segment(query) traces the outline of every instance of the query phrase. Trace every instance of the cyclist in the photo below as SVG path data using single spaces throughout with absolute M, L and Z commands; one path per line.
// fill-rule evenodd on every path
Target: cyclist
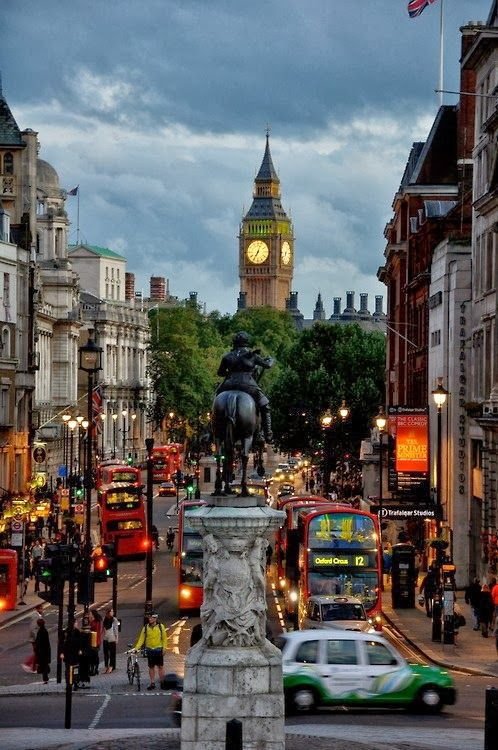
M 160 684 L 164 681 L 164 651 L 167 647 L 167 634 L 165 626 L 158 622 L 158 614 L 154 612 L 148 615 L 148 621 L 141 630 L 136 643 L 133 649 L 138 650 L 145 646 L 147 656 L 150 680 L 150 684 L 147 688 L 148 691 L 156 689 L 155 680 L 155 671 L 157 667 Z

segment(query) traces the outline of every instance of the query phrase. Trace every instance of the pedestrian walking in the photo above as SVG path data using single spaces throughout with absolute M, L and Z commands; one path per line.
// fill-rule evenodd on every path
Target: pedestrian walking
M 432 617 L 432 612 L 433 600 L 436 593 L 438 585 L 437 574 L 434 564 L 431 565 L 420 585 L 419 594 L 424 596 L 424 600 L 427 617 Z
M 158 526 L 152 525 L 151 530 L 152 542 L 154 546 L 154 547 L 157 551 L 159 548 L 159 533 L 157 527 Z
M 490 590 L 488 585 L 484 584 L 481 589 L 478 614 L 481 628 L 481 633 L 483 637 L 487 638 L 488 636 L 489 629 L 493 620 L 494 610 L 493 602 Z
M 37 673 L 42 675 L 43 682 L 47 684 L 49 679 L 51 656 L 51 649 L 48 631 L 45 626 L 45 621 L 42 617 L 37 620 L 37 631 L 35 639 L 35 657 L 37 669 Z
M 90 629 L 92 633 L 92 644 L 90 652 L 89 665 L 90 676 L 99 675 L 100 648 L 102 640 L 102 617 L 96 608 L 90 610 Z
M 166 536 L 166 537 L 167 548 L 170 552 L 173 548 L 175 537 L 175 532 L 172 527 L 169 527 Z
M 106 609 L 104 618 L 102 622 L 102 636 L 104 660 L 105 669 L 105 673 L 112 673 L 116 668 L 116 651 L 119 638 L 119 623 L 112 608 Z
M 134 648 L 138 650 L 145 646 L 148 662 L 150 683 L 146 690 L 154 690 L 156 686 L 155 683 L 155 670 L 157 669 L 160 682 L 161 684 L 164 678 L 164 651 L 167 647 L 167 634 L 165 626 L 158 622 L 158 613 L 152 613 L 148 615 L 148 621 L 141 630 Z
M 473 624 L 473 630 L 477 632 L 480 628 L 479 615 L 479 609 L 481 589 L 481 585 L 478 578 L 476 576 L 473 581 L 466 587 L 464 597 L 465 595 L 465 602 L 470 606 L 472 614 Z
M 495 625 L 498 620 L 498 584 L 494 578 L 489 587 L 493 603 L 494 611 L 494 617 L 493 622 Z

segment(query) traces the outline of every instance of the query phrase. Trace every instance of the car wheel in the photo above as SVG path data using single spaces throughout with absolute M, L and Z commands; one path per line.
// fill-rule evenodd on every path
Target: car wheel
M 306 686 L 302 686 L 293 689 L 287 692 L 285 697 L 287 710 L 289 714 L 309 712 L 313 712 L 316 708 L 317 702 L 315 693 L 313 689 Z
M 420 711 L 427 713 L 436 713 L 440 712 L 443 706 L 442 696 L 438 688 L 433 685 L 427 685 L 420 689 L 417 697 L 416 706 Z

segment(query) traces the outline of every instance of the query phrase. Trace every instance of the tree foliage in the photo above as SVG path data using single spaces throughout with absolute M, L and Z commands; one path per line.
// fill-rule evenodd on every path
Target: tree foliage
M 356 444 L 368 433 L 372 418 L 384 398 L 385 340 L 381 333 L 366 333 L 357 325 L 342 326 L 318 323 L 308 330 L 297 332 L 290 314 L 269 308 L 248 309 L 231 316 L 214 313 L 203 315 L 196 303 L 183 306 L 151 309 L 151 348 L 149 371 L 154 396 L 152 416 L 157 426 L 171 411 L 188 423 L 191 435 L 200 416 L 209 412 L 219 379 L 217 372 L 222 355 L 231 348 L 233 335 L 243 329 L 251 335 L 253 348 L 259 348 L 263 356 L 273 356 L 276 365 L 265 373 L 261 385 L 270 398 L 276 444 L 283 451 L 306 451 L 323 440 L 320 417 L 328 407 L 335 415 L 344 398 L 351 411 L 351 418 L 348 422 L 349 432 Z
M 182 307 L 151 309 L 151 352 L 149 360 L 149 373 L 154 397 L 152 418 L 158 426 L 168 413 L 173 412 L 192 424 L 197 421 L 200 415 L 210 410 L 217 380 L 216 375 L 219 361 L 224 350 L 224 345 L 216 327 L 209 318 L 202 315 L 196 305 L 187 305 Z
M 319 323 L 301 333 L 295 344 L 289 348 L 281 365 L 279 377 L 272 385 L 270 396 L 272 407 L 274 431 L 277 445 L 283 452 L 294 451 L 307 451 L 310 447 L 321 443 L 323 439 L 320 418 L 328 408 L 336 418 L 339 425 L 338 410 L 344 398 L 351 412 L 347 426 L 350 442 L 357 448 L 361 439 L 368 433 L 373 415 L 377 413 L 379 405 L 384 402 L 385 342 L 383 334 L 375 332 L 365 332 L 356 324 L 343 326 Z

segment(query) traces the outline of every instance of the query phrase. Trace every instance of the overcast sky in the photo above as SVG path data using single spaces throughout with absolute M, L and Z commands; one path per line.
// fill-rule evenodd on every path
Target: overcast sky
M 80 187 L 80 240 L 123 253 L 136 277 L 136 289 L 148 296 L 150 275 L 168 277 L 171 293 L 183 299 L 194 289 L 208 310 L 234 313 L 239 290 L 237 237 L 240 219 L 251 203 L 254 177 L 263 157 L 267 124 L 271 129 L 271 153 L 281 181 L 283 207 L 293 219 L 296 241 L 293 289 L 299 293 L 299 308 L 309 318 L 320 290 L 328 317 L 336 295 L 345 307 L 347 290 L 369 295 L 369 309 L 374 310 L 374 295 L 387 293 L 375 277 L 386 247 L 383 233 L 413 140 L 425 140 L 438 107 L 439 45 L 439 0 L 414 19 L 409 19 L 405 0 L 91 0 L 1 0 L 0 61 L 4 94 L 20 128 L 39 131 L 40 157 L 56 167 L 62 188 Z M 487 21 L 492 0 L 445 0 L 445 89 L 458 90 L 460 38 L 459 27 L 471 20 Z M 76 197 L 66 201 L 72 222 L 70 240 L 76 242 Z M 445 103 L 455 103 L 457 97 L 446 94 Z

